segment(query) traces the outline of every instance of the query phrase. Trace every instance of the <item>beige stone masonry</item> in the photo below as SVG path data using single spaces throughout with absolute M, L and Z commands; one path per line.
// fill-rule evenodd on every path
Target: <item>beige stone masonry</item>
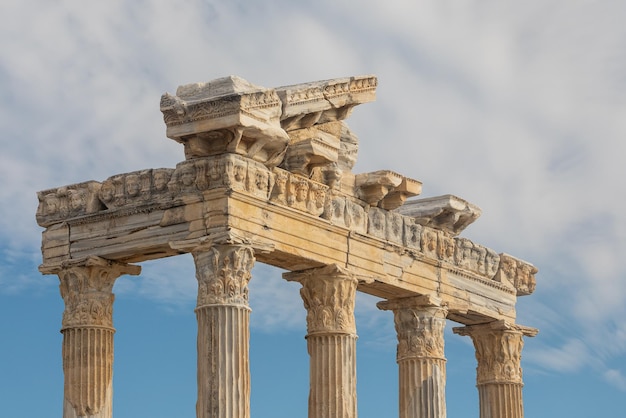
M 356 383 L 356 328 L 354 314 L 355 299 L 358 280 L 348 271 L 336 265 L 331 265 L 299 272 L 284 273 L 285 280 L 301 282 L 302 286 L 300 293 L 307 311 L 307 345 L 310 358 L 310 371 L 309 418 L 357 418 Z
M 60 280 L 60 291 L 65 304 L 62 323 L 63 345 L 63 367 L 65 378 L 63 418 L 112 418 L 113 350 L 113 335 L 115 331 L 112 320 L 114 296 L 112 290 L 115 280 L 123 274 L 138 275 L 141 267 L 113 262 L 95 257 L 79 261 L 66 262 L 57 266 L 41 268 L 43 274 L 57 274 Z
M 486 324 L 454 328 L 454 332 L 460 335 L 471 337 L 474 344 L 477 362 L 477 385 L 479 394 L 480 418 L 523 418 L 522 379 L 521 356 L 523 345 L 523 336 L 534 337 L 539 330 L 515 324 L 509 324 L 504 321 L 497 321 Z
M 443 330 L 446 319 L 468 326 L 457 333 L 472 336 L 477 349 L 482 418 L 521 417 L 521 371 L 512 350 L 531 329 L 515 325 L 517 298 L 535 291 L 537 268 L 527 262 L 459 235 L 482 213 L 477 206 L 453 195 L 412 199 L 423 191 L 421 182 L 387 169 L 353 174 L 360 142 L 345 121 L 357 105 L 375 100 L 377 77 L 364 75 L 272 88 L 261 87 L 235 76 L 180 86 L 174 95 L 164 93 L 160 105 L 168 137 L 182 144 L 181 160 L 175 167 L 142 169 L 38 192 L 36 220 L 43 229 L 41 272 L 59 274 L 65 306 L 64 325 L 65 418 L 89 417 L 110 418 L 113 333 L 111 318 L 113 281 L 121 274 L 138 274 L 139 268 L 127 264 L 188 253 L 193 255 L 198 283 L 196 314 L 198 325 L 198 387 L 197 418 L 250 418 L 249 320 L 248 283 L 255 260 L 289 271 L 283 277 L 302 283 L 302 296 L 307 312 L 307 340 L 311 369 L 309 418 L 356 418 L 356 332 L 354 322 L 355 294 L 357 290 L 385 299 L 378 307 L 394 312 L 398 343 L 401 417 L 445 417 L 445 364 Z M 506 347 L 519 375 L 489 377 L 491 347 Z M 83 358 L 95 359 L 98 363 L 81 364 Z M 509 402 L 492 410 L 492 402 Z
M 376 305 L 383 310 L 392 310 L 394 314 L 394 321 L 398 339 L 397 356 L 397 362 L 399 366 L 399 418 L 446 418 L 445 388 L 446 384 L 446 361 L 444 351 L 444 331 L 447 308 L 441 305 L 441 300 L 425 296 L 414 297 L 380 302 Z

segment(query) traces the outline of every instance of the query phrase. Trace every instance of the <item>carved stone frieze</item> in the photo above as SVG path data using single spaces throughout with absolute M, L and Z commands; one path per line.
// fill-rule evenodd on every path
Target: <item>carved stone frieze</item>
M 332 224 L 348 228 L 353 231 L 364 234 L 367 233 L 368 223 L 368 216 L 363 203 L 358 200 L 339 193 L 332 193 L 326 201 L 325 209 L 322 215 L 323 218 L 329 220 Z
M 196 267 L 196 277 L 198 281 L 198 289 L 197 304 L 198 308 L 209 305 L 235 305 L 248 306 L 248 283 L 251 277 L 251 270 L 255 261 L 254 252 L 250 246 L 218 245 L 206 250 L 197 250 L 192 252 Z
M 355 105 L 375 101 L 375 92 L 377 85 L 377 80 L 375 76 L 367 75 L 313 82 L 275 88 L 282 104 L 281 126 L 288 131 L 295 129 L 306 128 L 318 124 L 346 119 Z
M 408 248 L 408 249 L 420 251 L 422 250 L 421 243 L 421 238 L 422 234 L 423 226 L 411 218 L 403 216 L 403 240 L 404 246 Z
M 39 203 L 36 215 L 37 222 L 41 226 L 47 227 L 67 219 L 94 213 L 104 208 L 98 198 L 98 193 L 101 187 L 101 183 L 94 181 L 89 181 L 81 183 L 38 192 L 38 197 Z
M 454 258 L 457 266 L 464 269 L 476 272 L 485 277 L 492 279 L 498 270 L 500 261 L 500 256 L 495 251 L 475 243 L 465 238 L 457 238 L 455 240 L 456 246 Z
M 356 290 L 358 280 L 347 270 L 336 265 L 329 265 L 324 267 L 282 274 L 287 281 L 299 281 L 302 285 L 301 294 L 307 314 L 308 335 L 331 333 L 356 334 L 356 327 L 354 317 L 354 309 Z
M 473 222 L 480 216 L 481 212 L 480 208 L 462 199 L 452 195 L 445 195 L 436 197 L 414 200 L 407 202 L 402 206 L 397 209 L 401 214 L 415 218 L 422 225 L 442 230 L 453 236 L 457 235 Z
M 316 216 L 320 216 L 324 212 L 328 195 L 328 186 L 278 168 L 274 168 L 272 189 L 270 195 L 270 201 L 277 204 L 290 207 L 310 214 Z
M 500 260 L 499 267 L 495 275 L 494 280 L 514 286 L 517 291 L 518 296 L 530 295 L 534 292 L 536 285 L 535 275 L 539 270 L 531 264 L 510 255 L 503 253 L 499 255 Z

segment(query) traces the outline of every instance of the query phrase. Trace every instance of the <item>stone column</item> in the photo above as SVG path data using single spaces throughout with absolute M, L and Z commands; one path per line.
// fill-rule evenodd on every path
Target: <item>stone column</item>
M 57 274 L 60 280 L 60 292 L 65 304 L 61 331 L 63 335 L 62 351 L 64 378 L 64 397 L 63 418 L 112 418 L 113 335 L 115 331 L 113 327 L 112 317 L 114 297 L 112 290 L 115 280 L 123 274 L 137 275 L 142 269 L 138 266 L 119 263 L 95 257 L 80 261 L 70 261 L 54 267 L 45 266 L 39 267 L 43 274 Z
M 454 328 L 454 332 L 460 335 L 471 337 L 474 343 L 477 362 L 477 386 L 479 394 L 480 418 L 524 418 L 523 412 L 521 354 L 523 346 L 523 336 L 535 336 L 539 330 L 514 324 L 509 324 L 504 321 L 496 321 L 485 324 Z
M 284 278 L 291 281 L 299 281 L 302 285 L 301 294 L 307 313 L 307 345 L 310 358 L 310 367 L 309 418 L 357 418 L 356 381 L 356 342 L 357 338 L 354 314 L 355 299 L 358 280 L 345 269 L 335 265 L 329 265 L 324 267 L 284 274 Z
M 446 360 L 444 354 L 444 332 L 447 310 L 438 299 L 426 296 L 419 296 L 380 302 L 376 305 L 383 310 L 392 310 L 394 314 L 394 321 L 398 339 L 397 354 L 397 361 L 399 368 L 399 418 L 446 418 L 445 388 L 446 380 Z
M 198 290 L 196 313 L 198 324 L 198 337 L 197 341 L 198 359 L 197 373 L 198 395 L 196 410 L 197 418 L 250 418 L 249 324 L 248 283 L 251 277 L 251 271 L 255 260 L 252 248 L 241 245 L 216 245 L 208 249 L 192 252 L 195 261 Z

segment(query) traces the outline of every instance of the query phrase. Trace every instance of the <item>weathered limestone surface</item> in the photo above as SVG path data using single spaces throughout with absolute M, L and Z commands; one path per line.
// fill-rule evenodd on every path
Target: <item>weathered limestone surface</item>
M 283 276 L 289 281 L 299 281 L 302 285 L 301 294 L 307 314 L 307 345 L 310 358 L 310 371 L 309 418 L 324 418 L 328 417 L 345 418 L 357 418 L 356 385 L 356 328 L 354 314 L 356 291 L 358 280 L 347 270 L 336 265 L 330 265 L 325 267 L 296 272 L 287 273 Z
M 535 329 L 514 324 L 509 324 L 504 321 L 496 321 L 492 323 L 454 328 L 453 331 L 458 334 L 471 337 L 476 350 L 477 368 L 477 384 L 479 395 L 480 418 L 523 418 L 522 383 L 521 353 L 523 346 L 523 336 L 534 336 L 539 332 Z
M 398 339 L 397 360 L 399 367 L 399 418 L 446 418 L 445 388 L 446 376 L 446 361 L 444 351 L 444 332 L 447 310 L 445 306 L 441 306 L 440 300 L 422 296 L 380 302 L 376 305 L 382 310 L 392 310 L 394 314 L 394 321 Z
M 227 246 L 221 245 L 205 249 L 198 247 L 192 251 L 196 267 L 196 275 L 198 282 L 198 294 L 196 312 L 198 324 L 198 370 L 197 374 L 198 386 L 197 418 L 209 418 L 250 417 L 249 325 L 248 284 L 251 277 L 251 270 L 255 261 L 253 250 L 245 246 Z
M 91 257 L 81 262 L 66 262 L 55 268 L 41 268 L 43 274 L 57 274 L 60 280 L 60 291 L 65 303 L 62 323 L 63 345 L 63 368 L 65 377 L 63 418 L 87 417 L 92 418 L 112 418 L 113 338 L 114 330 L 112 319 L 114 297 L 112 290 L 115 279 L 124 274 L 138 275 L 141 267 L 112 262 L 95 257 Z
M 394 311 L 399 344 L 398 353 L 401 416 L 445 417 L 445 362 L 442 329 L 446 319 L 465 324 L 476 345 L 484 324 L 508 324 L 504 335 L 533 334 L 515 323 L 517 297 L 533 293 L 537 270 L 532 264 L 466 239 L 459 234 L 480 216 L 479 207 L 453 195 L 413 199 L 423 191 L 421 182 L 389 170 L 353 174 L 358 151 L 358 139 L 344 121 L 357 105 L 375 100 L 377 78 L 365 75 L 273 88 L 261 87 L 235 76 L 178 87 L 175 95 L 163 94 L 160 105 L 169 138 L 183 144 L 184 160 L 172 168 L 145 169 L 40 191 L 36 220 L 43 227 L 41 272 L 58 274 L 63 284 L 75 277 L 91 277 L 96 270 L 108 265 L 105 275 L 136 274 L 134 268 L 111 267 L 192 252 L 198 281 L 198 417 L 249 417 L 248 326 L 247 285 L 254 260 L 289 270 L 285 278 L 299 281 L 308 315 L 308 345 L 311 358 L 310 417 L 356 417 L 354 291 L 359 290 L 388 300 L 378 306 Z M 66 371 L 66 410 L 98 417 L 110 416 L 110 378 L 95 382 L 75 377 L 95 374 L 89 366 L 76 365 L 76 351 L 98 349 L 106 371 L 97 376 L 109 376 L 113 327 L 84 323 L 67 328 L 64 322 L 64 367 Z M 506 398 L 521 404 L 521 388 L 518 396 L 499 382 L 478 385 L 486 406 Z M 89 291 L 76 293 L 66 311 L 111 296 L 112 279 L 104 291 L 89 279 L 80 279 L 89 282 Z M 80 400 L 83 393 L 90 393 L 89 405 Z M 506 416 L 501 409 L 494 416 Z

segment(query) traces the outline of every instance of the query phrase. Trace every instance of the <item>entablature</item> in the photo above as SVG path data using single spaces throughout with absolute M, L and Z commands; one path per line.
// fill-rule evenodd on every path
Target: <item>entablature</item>
M 36 218 L 43 228 L 43 267 L 94 256 L 121 262 L 136 262 L 190 252 L 194 245 L 230 242 L 256 243 L 259 261 L 294 272 L 333 264 L 349 269 L 362 279 L 359 290 L 388 299 L 425 295 L 440 297 L 448 305 L 450 318 L 468 325 L 494 320 L 514 320 L 516 297 L 534 292 L 536 268 L 525 261 L 475 243 L 458 235 L 481 214 L 479 207 L 453 195 L 407 200 L 421 193 L 421 182 L 388 170 L 352 174 L 359 141 L 343 121 L 354 106 L 374 99 L 376 77 L 363 76 L 271 89 L 260 88 L 236 77 L 179 87 L 176 96 L 164 95 L 161 102 L 168 136 L 184 144 L 186 159 L 172 168 L 148 169 L 114 175 L 100 182 L 90 181 L 38 192 L 39 205 Z

